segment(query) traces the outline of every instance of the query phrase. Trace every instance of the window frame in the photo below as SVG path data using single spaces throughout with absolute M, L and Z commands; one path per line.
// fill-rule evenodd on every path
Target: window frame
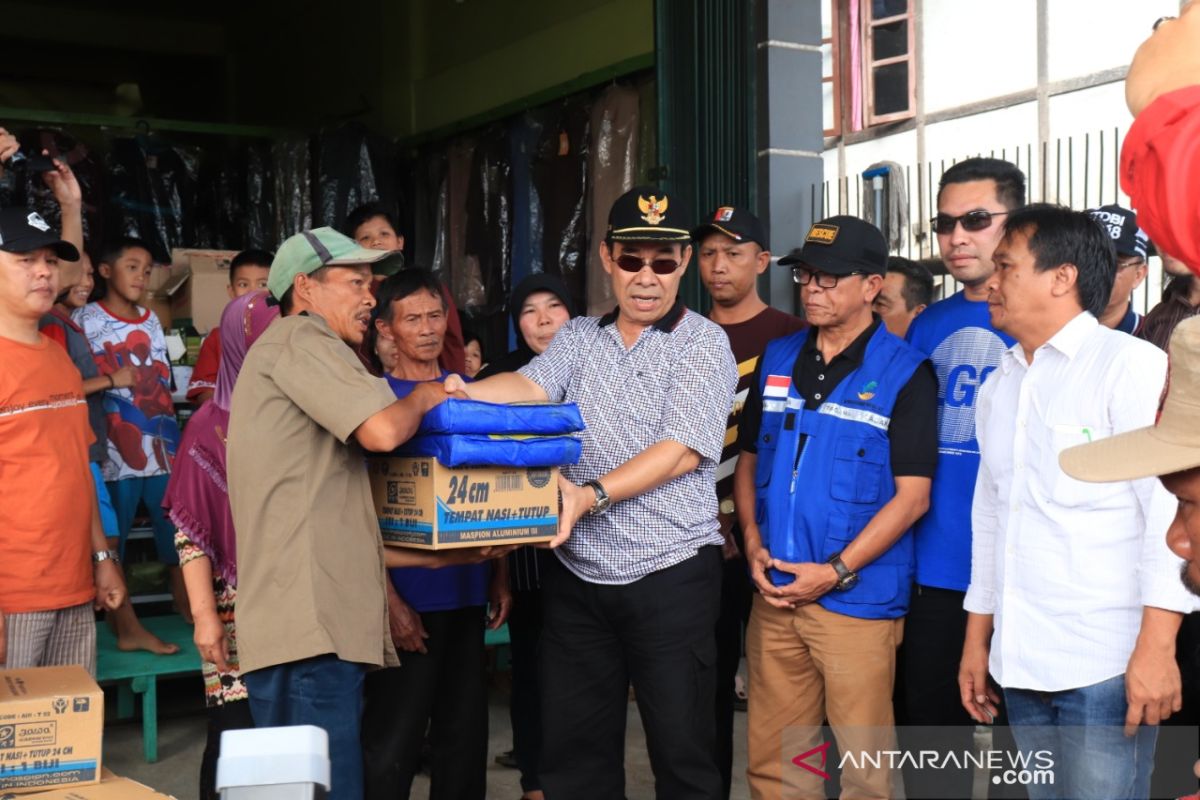
M 864 108 L 865 112 L 864 129 L 892 122 L 910 119 L 915 116 L 916 103 L 915 17 L 913 0 L 908 0 L 905 13 L 878 19 L 873 18 L 873 0 L 849 0 L 860 3 L 862 67 L 864 71 Z M 907 110 L 883 114 L 875 114 L 875 73 L 877 69 L 899 63 L 908 63 L 908 106 Z M 904 55 L 875 60 L 873 29 L 901 21 L 906 22 L 907 42 L 907 51 Z
M 832 111 L 833 128 L 824 128 L 823 137 L 836 137 L 841 135 L 844 127 L 842 94 L 843 88 L 841 55 L 842 23 L 842 4 L 837 0 L 822 0 L 828 5 L 831 21 L 829 38 L 822 38 L 820 46 L 831 45 L 832 74 L 827 78 L 822 74 L 822 91 L 825 83 L 830 83 L 833 106 Z

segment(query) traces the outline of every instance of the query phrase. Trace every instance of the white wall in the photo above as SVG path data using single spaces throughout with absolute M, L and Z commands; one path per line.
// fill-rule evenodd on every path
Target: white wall
M 985 99 L 1036 87 L 1037 77 L 1036 0 L 1006 0 L 1002 2 L 982 2 L 978 0 L 924 0 L 922 17 L 924 66 L 922 74 L 926 114 Z
M 1139 44 L 1150 35 L 1154 21 L 1163 15 L 1178 15 L 1180 0 L 1050 0 L 1048 11 L 1049 46 L 1048 53 L 1048 77 L 1051 82 L 1127 65 Z M 1003 8 L 1008 4 L 996 4 L 996 8 Z

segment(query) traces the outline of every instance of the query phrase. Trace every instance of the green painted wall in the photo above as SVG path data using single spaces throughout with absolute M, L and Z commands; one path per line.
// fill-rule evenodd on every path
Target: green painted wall
M 124 115 L 311 130 L 354 118 L 383 133 L 408 139 L 440 135 L 594 84 L 618 73 L 647 68 L 654 62 L 653 0 L 342 0 L 314 7 L 278 0 L 211 0 L 183 18 L 149 0 L 111 0 L 102 12 L 83 0 L 41 0 L 71 24 L 0 35 L 7 53 L 29 51 L 31 58 L 14 57 L 11 71 L 0 79 L 0 107 Z M 121 110 L 110 98 L 121 81 L 141 86 L 142 107 Z M 0 0 L 5 17 L 48 13 L 32 0 Z M 45 58 L 46 44 L 53 44 L 55 58 Z
M 455 125 L 538 96 L 586 76 L 600 76 L 617 64 L 651 65 L 654 51 L 653 0 L 411 0 L 409 21 L 410 108 L 406 117 L 399 108 L 390 108 L 386 123 L 391 132 L 404 136 L 417 136 Z

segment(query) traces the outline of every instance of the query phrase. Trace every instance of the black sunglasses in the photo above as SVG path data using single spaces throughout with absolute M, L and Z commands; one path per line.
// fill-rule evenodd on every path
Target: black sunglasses
M 640 272 L 648 264 L 656 275 L 669 275 L 678 269 L 681 262 L 666 258 L 643 259 L 631 254 L 623 254 L 615 259 L 617 266 L 624 271 L 634 273 Z
M 964 230 L 970 232 L 977 232 L 988 228 L 992 223 L 993 218 L 1005 215 L 1010 212 L 994 212 L 983 210 L 973 210 L 958 217 L 940 213 L 930 221 L 937 233 L 944 235 L 953 233 L 957 224 L 961 223 Z

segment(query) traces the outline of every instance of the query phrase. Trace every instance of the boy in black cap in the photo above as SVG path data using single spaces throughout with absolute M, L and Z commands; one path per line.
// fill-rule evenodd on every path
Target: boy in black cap
M 889 332 L 871 309 L 887 268 L 887 246 L 878 228 L 852 217 L 838 215 L 812 225 L 802 248 L 779 262 L 792 267 L 811 329 L 772 341 L 759 361 L 738 432 L 742 451 L 735 473 L 735 499 L 752 578 L 757 586 L 746 644 L 749 671 L 748 778 L 754 797 L 778 797 L 783 785 L 781 742 L 788 759 L 820 743 L 810 738 L 828 718 L 844 751 L 886 749 L 893 722 L 892 698 L 895 663 L 913 572 L 912 524 L 925 512 L 937 457 L 937 381 L 924 355 Z M 848 765 L 841 777 L 846 796 L 894 797 L 889 770 L 856 769 Z M 824 790 L 816 776 L 789 773 L 789 782 L 810 797 Z
M 38 332 L 39 321 L 53 306 L 59 287 L 59 260 L 79 261 L 78 247 L 61 239 L 38 214 L 21 209 L 0 210 L 0 364 L 0 461 L 11 466 L 0 486 L 0 573 L 0 667 L 12 668 L 77 663 L 95 673 L 95 636 L 93 603 L 115 609 L 125 600 L 125 586 L 107 547 L 100 521 L 88 460 L 88 446 L 92 438 L 81 376 L 65 351 Z
M 563 467 L 559 482 L 563 500 L 554 555 L 542 577 L 545 613 L 542 656 L 544 742 L 540 776 L 546 796 L 607 799 L 624 795 L 623 756 L 628 684 L 633 684 L 645 726 L 658 798 L 720 798 L 722 781 L 713 756 L 714 632 L 719 604 L 721 565 L 715 478 L 737 375 L 726 337 L 717 326 L 683 306 L 677 291 L 692 250 L 684 210 L 658 188 L 634 187 L 614 203 L 599 254 L 618 305 L 609 315 L 571 319 L 558 330 L 548 349 L 519 370 L 468 384 L 449 378 L 445 387 L 487 401 L 576 401 L 587 426 L 580 463 Z
M 736 525 L 732 475 L 738 459 L 737 432 L 745 397 L 749 390 L 752 371 L 769 341 L 805 328 L 803 320 L 767 305 L 758 295 L 756 279 L 768 269 L 771 259 L 765 228 L 759 219 L 748 211 L 730 206 L 721 206 L 692 231 L 701 278 L 714 303 L 707 317 L 722 327 L 728 337 L 739 377 L 734 405 L 727 423 L 726 444 L 716 473 L 720 525 L 726 541 L 720 617 L 717 624 L 717 643 L 716 744 L 717 760 L 728 796 L 732 778 L 733 726 L 736 675 L 741 656 L 743 624 L 749 620 L 751 592 L 741 531 Z
M 1133 309 L 1131 295 L 1144 280 L 1147 273 L 1148 238 L 1138 227 L 1135 212 L 1121 206 L 1113 204 L 1089 210 L 1088 214 L 1105 228 L 1115 247 L 1117 254 L 1117 271 L 1109 301 L 1099 320 L 1104 326 L 1130 334 L 1135 333 L 1143 317 Z

